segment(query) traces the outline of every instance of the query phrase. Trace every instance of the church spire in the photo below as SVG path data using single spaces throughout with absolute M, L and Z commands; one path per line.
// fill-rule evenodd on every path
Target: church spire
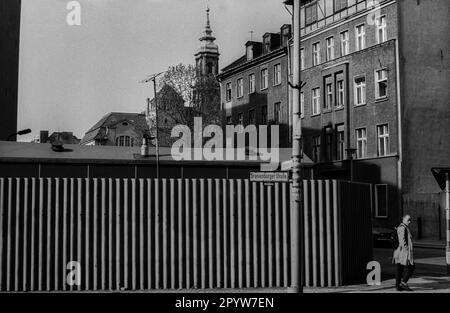
M 218 75 L 219 49 L 215 42 L 216 38 L 212 34 L 213 32 L 211 27 L 210 14 L 210 10 L 209 5 L 207 5 L 206 14 L 206 25 L 204 30 L 200 39 L 201 44 L 199 49 L 195 56 L 196 60 L 197 69 L 201 74 L 206 75 L 211 74 Z
M 200 41 L 214 41 L 216 38 L 212 36 L 212 32 L 210 20 L 210 9 L 208 4 L 206 11 L 206 19 L 207 17 L 206 23 L 205 30 L 204 30 L 202 38 L 200 38 Z

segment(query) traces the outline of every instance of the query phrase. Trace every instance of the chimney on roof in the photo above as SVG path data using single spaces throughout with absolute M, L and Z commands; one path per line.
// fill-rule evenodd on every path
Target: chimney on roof
M 49 138 L 49 131 L 45 130 L 41 130 L 40 133 L 39 142 L 42 143 L 47 143 L 47 142 Z

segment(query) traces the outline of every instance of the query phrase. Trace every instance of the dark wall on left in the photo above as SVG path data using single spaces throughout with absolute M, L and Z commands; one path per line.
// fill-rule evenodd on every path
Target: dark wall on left
M 0 140 L 6 140 L 8 136 L 16 132 L 17 128 L 18 77 L 19 69 L 19 54 L 20 30 L 21 0 L 1 0 L 0 3 L 0 89 Z

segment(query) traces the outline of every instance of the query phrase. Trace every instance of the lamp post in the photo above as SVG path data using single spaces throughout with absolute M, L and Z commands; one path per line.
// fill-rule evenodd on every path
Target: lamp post
M 162 72 L 154 74 L 153 74 L 149 76 L 145 79 L 140 82 L 141 83 L 146 83 L 153 82 L 154 95 L 155 109 L 155 117 L 156 123 L 155 121 L 156 131 L 156 141 L 155 139 L 156 145 L 156 166 L 157 178 L 159 179 L 159 133 L 158 112 L 158 106 L 157 95 L 156 78 L 161 75 L 165 73 L 166 72 Z
M 292 90 L 292 100 L 293 106 L 292 111 L 293 137 L 292 160 L 292 175 L 291 226 L 291 284 L 289 292 L 302 293 L 304 284 L 303 279 L 304 248 L 303 223 L 303 203 L 301 169 L 301 161 L 303 156 L 302 145 L 302 129 L 300 101 L 301 83 L 300 60 L 301 38 L 300 32 L 301 4 L 300 0 L 285 1 L 285 5 L 293 5 L 293 66 L 292 71 L 293 77 L 292 81 L 289 85 Z
M 19 135 L 19 136 L 28 134 L 32 132 L 31 129 L 26 129 L 19 131 L 10 135 L 7 137 L 7 141 L 10 141 L 14 136 Z

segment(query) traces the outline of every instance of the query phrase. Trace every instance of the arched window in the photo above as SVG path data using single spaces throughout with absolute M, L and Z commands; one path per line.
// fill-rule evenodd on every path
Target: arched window
M 120 136 L 116 138 L 116 146 L 127 147 L 133 147 L 134 145 L 134 138 L 132 138 L 129 136 Z
M 213 74 L 214 67 L 212 63 L 208 62 L 210 63 L 207 63 L 206 70 L 206 74 Z

